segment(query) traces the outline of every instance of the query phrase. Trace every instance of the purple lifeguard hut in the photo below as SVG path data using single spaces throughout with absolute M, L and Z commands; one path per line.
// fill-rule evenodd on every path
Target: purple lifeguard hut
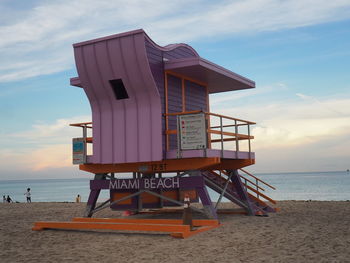
M 201 201 L 203 209 L 190 206 L 195 210 L 203 213 L 209 218 L 217 218 L 217 206 L 224 197 L 240 207 L 249 215 L 264 214 L 276 211 L 273 206 L 276 202 L 264 193 L 266 187 L 275 188 L 242 169 L 255 163 L 255 155 L 251 148 L 251 127 L 253 122 L 213 113 L 209 110 L 209 94 L 254 88 L 254 82 L 200 57 L 193 48 L 185 44 L 173 44 L 162 47 L 153 42 L 142 29 L 73 44 L 78 77 L 70 79 L 71 85 L 83 88 L 91 105 L 92 115 L 92 122 L 71 124 L 83 128 L 83 137 L 73 139 L 73 164 L 79 164 L 80 169 L 94 174 L 94 180 L 90 181 L 90 194 L 87 204 L 85 216 L 90 217 L 96 212 L 107 207 L 116 210 L 130 210 L 159 209 L 169 206 L 183 206 L 184 196 L 189 196 L 192 203 Z M 101 190 L 109 190 L 110 199 L 97 206 L 97 200 Z M 211 200 L 207 187 L 218 193 L 219 197 L 216 203 Z M 92 152 L 87 151 L 90 146 Z

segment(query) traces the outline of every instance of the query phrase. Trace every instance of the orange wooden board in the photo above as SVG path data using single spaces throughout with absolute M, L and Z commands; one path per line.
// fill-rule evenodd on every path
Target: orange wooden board
M 173 159 L 169 159 L 161 161 L 151 162 L 128 163 L 116 164 L 81 164 L 78 169 L 93 173 L 99 173 L 122 172 L 139 172 L 139 171 L 147 173 L 156 172 L 172 172 L 190 170 L 198 170 L 206 168 L 215 165 L 220 164 L 220 157 L 203 157 L 199 158 L 193 158 Z
M 182 225 L 182 220 L 178 219 L 142 219 L 110 218 L 73 218 L 72 220 L 75 222 L 98 222 L 115 223 L 146 224 L 156 224 L 154 225 L 163 224 L 178 225 Z M 219 221 L 217 220 L 203 219 L 194 219 L 193 222 L 193 226 L 214 226 L 219 225 Z
M 111 218 L 73 218 L 73 222 L 35 222 L 32 230 L 57 229 L 69 229 L 92 230 L 100 229 L 109 230 L 143 231 L 158 232 L 163 232 L 170 233 L 172 237 L 181 238 L 186 238 L 191 236 L 220 226 L 218 220 L 193 220 L 193 226 L 198 229 L 191 231 L 189 225 L 183 225 L 182 220 L 174 219 L 133 219 Z
M 141 231 L 169 232 L 183 232 L 190 231 L 190 227 L 187 225 L 156 224 L 158 225 L 152 224 L 130 223 L 111 223 L 89 222 L 36 222 L 32 230 L 55 229 L 99 229 L 118 230 Z

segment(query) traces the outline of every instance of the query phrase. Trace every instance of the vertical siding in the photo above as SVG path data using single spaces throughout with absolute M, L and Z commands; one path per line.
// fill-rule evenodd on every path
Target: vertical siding
M 165 99 L 164 76 L 163 53 L 160 49 L 159 49 L 154 46 L 148 39 L 146 39 L 145 44 L 147 55 L 148 60 L 153 77 L 159 92 L 161 102 L 162 122 L 162 140 L 163 158 L 165 155 L 165 150 L 166 146 L 165 142 L 166 138 L 164 133 L 165 129 L 165 119 L 163 115 L 165 112 Z
M 92 162 L 105 164 L 114 163 L 157 161 L 162 159 L 161 129 L 161 100 L 146 55 L 144 32 L 124 36 L 75 45 L 74 51 L 79 78 L 91 104 L 93 119 L 93 155 Z M 128 94 L 129 99 L 117 100 L 108 81 L 113 79 L 122 79 Z
M 182 90 L 181 79 L 171 75 L 168 75 L 168 112 L 171 113 L 182 112 Z M 177 128 L 177 120 L 176 116 L 169 116 L 168 122 L 168 126 L 170 130 L 176 130 Z M 169 138 L 169 145 L 170 149 L 177 149 L 177 136 L 175 135 L 170 135 Z
M 207 98 L 206 89 L 205 87 L 190 81 L 185 81 L 185 107 L 186 111 L 191 111 L 198 110 L 207 111 Z
M 173 49 L 169 50 L 155 46 L 152 42 L 146 39 L 145 43 L 148 60 L 152 74 L 158 89 L 161 100 L 161 104 L 162 114 L 166 113 L 165 104 L 166 104 L 165 100 L 164 65 L 163 58 L 170 59 L 168 60 L 192 57 L 196 57 L 197 55 L 194 51 L 189 48 L 185 46 L 180 46 Z M 168 75 L 168 113 L 177 112 L 182 112 L 182 94 L 181 79 L 170 75 Z M 165 153 L 166 149 L 165 123 L 165 119 L 166 118 L 162 117 L 162 142 L 163 154 Z M 170 149 L 177 149 L 177 139 L 176 135 L 169 135 L 169 145 Z M 176 129 L 176 117 L 169 117 L 169 129 Z M 190 98 L 190 103 L 192 103 L 192 98 Z M 197 107 L 191 104 L 191 107 Z M 200 104 L 200 108 L 204 105 Z

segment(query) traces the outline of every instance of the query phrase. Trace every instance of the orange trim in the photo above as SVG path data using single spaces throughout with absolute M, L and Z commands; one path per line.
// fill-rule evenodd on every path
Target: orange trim
M 253 139 L 255 138 L 250 138 L 240 137 L 238 134 L 237 140 L 234 136 L 234 138 L 225 138 L 224 137 L 223 142 L 231 141 L 235 141 L 238 140 L 238 141 L 243 140 Z M 213 143 L 221 142 L 221 139 L 214 139 L 210 141 Z M 246 136 L 245 134 L 244 136 Z
M 244 180 L 245 180 L 253 185 L 259 189 L 262 189 L 260 190 L 265 191 L 265 189 L 259 186 L 247 178 L 241 175 L 238 175 Z M 218 177 L 221 177 L 220 174 L 214 171 L 212 171 L 210 172 Z M 230 175 L 227 172 L 222 170 L 221 172 L 227 176 Z M 243 181 L 242 183 L 245 185 L 245 184 Z
M 235 118 L 223 115 L 213 113 L 207 112 L 206 114 L 213 116 L 222 117 L 227 119 L 234 120 L 238 121 L 245 122 L 248 124 L 255 124 L 257 123 L 245 120 Z
M 32 230 L 57 229 L 94 229 L 117 230 L 139 231 L 162 232 L 170 233 L 171 237 L 182 238 L 186 238 L 195 234 L 199 233 L 221 226 L 217 220 L 193 220 L 193 225 L 200 227 L 192 232 L 189 225 L 183 225 L 181 220 L 171 220 L 139 219 L 115 219 L 81 218 L 74 218 L 72 222 L 35 222 Z
M 185 225 L 157 224 L 142 224 L 138 223 L 133 224 L 129 223 L 105 223 L 105 224 L 89 222 L 36 222 L 32 230 L 40 230 L 52 228 L 55 229 L 100 229 L 119 230 L 142 231 L 167 232 L 190 232 L 190 225 Z
M 228 132 L 223 132 L 215 130 L 208 129 L 207 132 L 210 133 L 221 135 L 221 134 L 225 135 L 230 136 L 238 137 L 238 140 L 250 139 L 254 139 L 254 136 L 250 136 L 243 134 Z M 223 139 L 228 141 L 229 139 L 225 138 L 227 139 Z M 213 142 L 215 141 L 217 140 L 213 140 Z M 219 141 L 221 141 L 220 139 Z
M 178 73 L 176 73 L 172 71 L 166 70 L 168 71 L 165 71 L 167 74 L 172 75 L 176 77 L 182 78 L 186 80 L 188 80 L 192 82 L 200 85 L 206 87 L 207 85 L 208 84 L 200 81 L 186 76 Z
M 165 74 L 165 114 L 169 114 L 168 113 L 168 79 L 166 71 L 164 74 Z M 169 137 L 170 136 L 166 135 L 166 149 L 168 152 L 169 148 Z M 167 132 L 169 124 L 168 123 L 168 119 L 167 115 L 164 116 L 166 116 L 165 119 L 165 129 Z
M 219 164 L 209 168 L 212 170 L 227 170 L 227 169 L 231 170 L 238 169 L 251 165 L 255 164 L 255 159 L 221 159 L 221 160 L 220 164 Z
M 232 127 L 241 126 L 245 126 L 250 124 L 235 124 L 237 125 L 233 124 L 231 125 L 224 125 L 221 127 L 225 128 Z M 222 126 L 213 126 L 209 128 L 213 129 L 222 128 L 220 127 Z
M 114 192 L 111 199 L 111 202 L 115 201 L 132 194 L 131 192 Z M 119 205 L 127 205 L 132 204 L 132 199 L 131 198 L 118 202 Z
M 169 135 L 170 134 L 177 134 L 177 130 L 168 130 L 164 132 L 166 133 L 165 134 Z
M 151 224 L 159 224 L 178 225 L 182 225 L 183 220 L 179 219 L 140 219 L 112 218 L 73 218 L 72 221 L 75 222 L 90 222 L 111 223 L 130 223 Z M 195 219 L 191 222 L 193 222 L 193 226 L 214 226 L 219 225 L 219 224 L 218 220 L 204 219 Z
M 275 190 L 277 189 L 264 181 L 258 178 L 252 174 L 247 171 L 243 169 L 240 169 L 241 171 L 257 180 L 262 183 L 271 188 L 274 190 Z
M 92 122 L 82 122 L 84 123 L 79 123 L 69 124 L 69 126 L 80 127 L 86 126 L 88 129 L 89 128 L 93 128 L 91 126 L 87 126 L 87 125 L 92 124 Z
M 185 79 L 183 78 L 181 78 L 182 94 L 182 111 L 184 112 L 186 111 L 185 96 Z
M 195 111 L 180 112 L 172 113 L 168 113 L 164 115 L 166 116 L 173 116 L 182 115 L 189 114 L 200 113 L 203 111 L 197 110 Z
M 203 169 L 220 164 L 221 161 L 219 157 L 208 157 L 206 158 L 194 158 L 172 159 L 167 159 L 162 161 L 150 162 L 129 163 L 115 164 L 83 164 L 79 166 L 79 169 L 85 171 L 93 173 L 100 173 L 123 172 L 150 172 L 172 172 L 190 170 L 198 170 Z
M 260 192 L 248 185 L 246 185 L 244 184 L 246 188 L 247 188 L 253 192 L 257 194 L 267 200 L 274 204 L 278 203 L 277 202 L 264 194 Z
M 210 112 L 209 97 L 209 93 L 208 86 L 205 86 L 206 90 L 206 96 L 207 110 L 206 108 L 207 112 Z M 211 134 L 208 134 L 208 148 L 211 149 Z M 208 128 L 210 128 L 210 115 L 208 115 Z

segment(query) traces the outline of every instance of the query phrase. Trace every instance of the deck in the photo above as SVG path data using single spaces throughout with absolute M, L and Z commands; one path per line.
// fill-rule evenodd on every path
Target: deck
M 251 126 L 256 123 L 253 122 L 208 112 L 195 111 L 189 112 L 181 112 L 164 114 L 164 119 L 166 128 L 164 132 L 164 153 L 163 160 L 156 160 L 146 163 L 130 163 L 112 164 L 110 165 L 127 166 L 159 165 L 158 164 L 173 162 L 182 158 L 183 162 L 177 162 L 182 164 L 197 160 L 203 159 L 211 160 L 215 159 L 222 163 L 222 160 L 247 160 L 251 163 L 255 163 L 255 153 L 252 152 L 251 141 L 255 137 L 251 135 Z M 92 122 L 71 124 L 71 126 L 80 127 L 84 130 L 81 140 L 84 144 L 83 157 L 80 165 L 101 165 L 105 166 L 109 164 L 95 164 L 93 160 L 93 156 L 88 154 L 87 145 L 93 146 L 93 137 L 88 137 L 88 129 L 93 129 Z M 199 126 L 195 129 L 190 130 L 194 121 L 184 124 L 182 116 L 190 117 L 192 116 L 196 117 L 195 122 L 198 122 L 198 116 L 202 117 L 202 126 Z M 176 129 L 169 129 L 169 122 L 177 122 Z M 187 144 L 182 142 L 189 138 Z M 200 138 L 196 137 L 200 132 Z M 186 124 L 187 130 L 184 128 Z

